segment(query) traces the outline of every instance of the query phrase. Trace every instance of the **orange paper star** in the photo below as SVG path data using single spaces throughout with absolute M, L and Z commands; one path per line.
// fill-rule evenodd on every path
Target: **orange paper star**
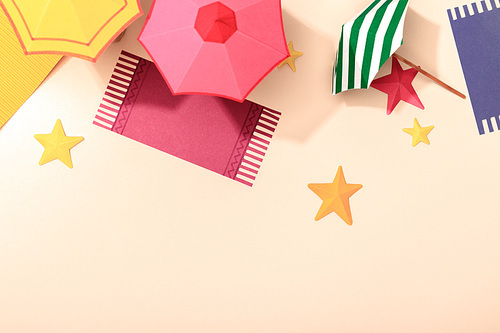
M 333 212 L 334 212 L 345 221 L 348 225 L 352 225 L 353 222 L 350 208 L 349 199 L 352 195 L 362 188 L 363 186 L 359 184 L 347 184 L 344 176 L 342 167 L 339 166 L 337 173 L 333 182 L 331 183 L 309 184 L 308 187 L 323 200 L 323 202 L 315 218 L 316 222 L 319 220 Z

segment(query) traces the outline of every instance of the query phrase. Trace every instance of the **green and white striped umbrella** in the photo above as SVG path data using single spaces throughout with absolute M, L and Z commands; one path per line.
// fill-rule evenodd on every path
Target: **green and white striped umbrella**
M 357 16 L 343 25 L 339 47 L 333 73 L 333 95 L 349 89 L 367 89 L 384 63 L 402 44 L 404 20 L 407 11 L 409 0 L 375 0 Z

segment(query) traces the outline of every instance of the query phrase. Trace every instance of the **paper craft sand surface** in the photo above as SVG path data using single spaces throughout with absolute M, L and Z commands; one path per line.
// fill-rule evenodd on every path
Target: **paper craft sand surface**
M 249 101 L 241 103 L 217 97 L 197 95 L 173 96 L 154 63 L 124 51 L 118 61 L 95 119 L 94 124 L 110 130 L 218 173 L 247 185 L 252 186 L 258 172 L 279 119 L 280 113 Z

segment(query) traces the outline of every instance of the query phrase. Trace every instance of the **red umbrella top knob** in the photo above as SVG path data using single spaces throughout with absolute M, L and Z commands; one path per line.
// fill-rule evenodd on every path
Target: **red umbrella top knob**
M 225 5 L 217 1 L 202 7 L 198 11 L 195 23 L 195 28 L 204 41 L 218 43 L 225 43 L 237 30 L 236 19 L 234 11 Z

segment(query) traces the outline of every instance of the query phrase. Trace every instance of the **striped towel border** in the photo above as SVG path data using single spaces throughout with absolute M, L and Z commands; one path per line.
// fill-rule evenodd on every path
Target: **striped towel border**
M 111 130 L 116 121 L 120 108 L 125 99 L 126 94 L 138 65 L 140 60 L 139 57 L 125 51 L 122 51 L 114 70 L 94 120 L 92 124 Z
M 239 168 L 234 179 L 248 186 L 252 187 L 269 146 L 272 138 L 281 116 L 280 112 L 264 108 L 257 123 L 256 127 L 250 140 Z
M 461 6 L 456 7 L 447 10 L 450 21 L 454 21 L 458 19 L 461 19 L 475 15 L 479 15 L 485 12 L 490 11 L 494 9 L 500 9 L 500 0 L 491 0 L 487 1 L 481 0 L 483 1 L 472 2 L 468 4 Z
M 132 80 L 141 58 L 123 50 L 114 69 L 114 70 L 93 122 L 96 125 L 108 130 L 112 130 Z M 235 180 L 245 185 L 252 187 L 259 171 L 281 116 L 280 112 L 264 108 L 261 113 L 241 162 L 234 177 Z

